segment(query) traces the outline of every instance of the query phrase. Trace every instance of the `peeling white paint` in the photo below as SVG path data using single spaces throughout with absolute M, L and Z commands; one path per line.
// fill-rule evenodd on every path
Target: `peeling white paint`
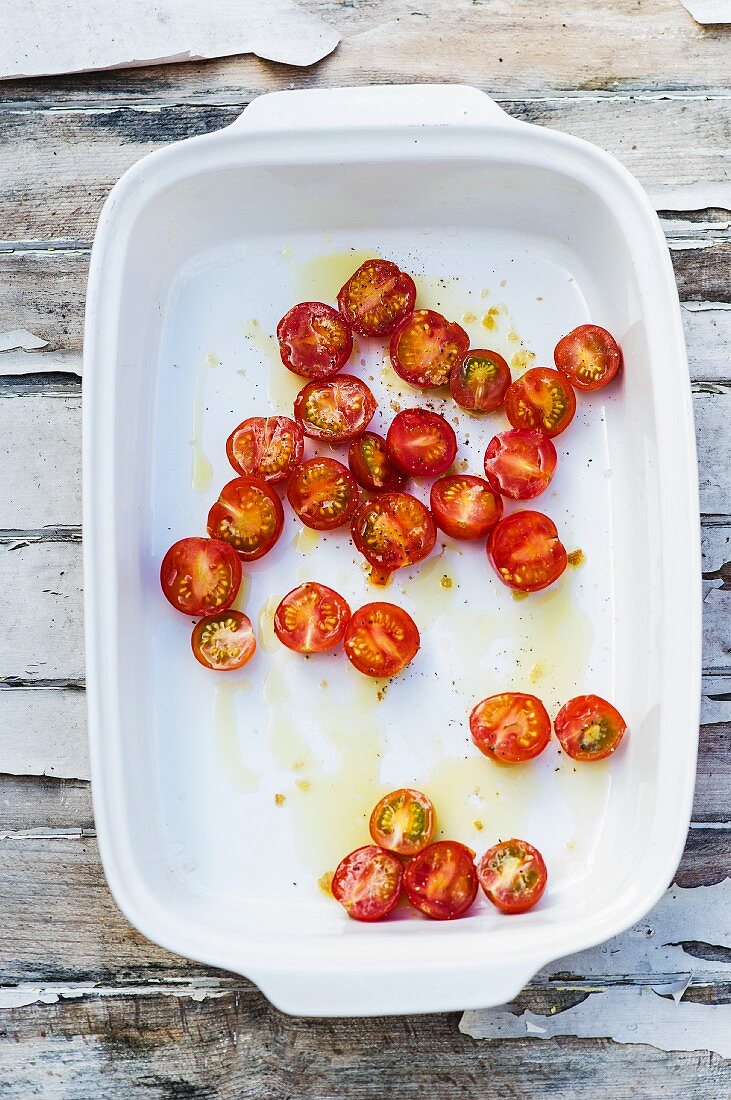
M 197 1002 L 224 997 L 235 988 L 232 984 L 223 985 L 218 978 L 201 977 L 196 979 L 168 979 L 163 983 L 149 982 L 142 985 L 114 986 L 104 986 L 94 982 L 66 983 L 50 983 L 43 986 L 26 983 L 11 987 L 0 988 L 0 1010 L 24 1007 L 34 1004 L 54 1004 L 62 1000 L 77 999 L 91 995 L 96 997 L 167 996 L 193 1000 Z
M 37 336 L 25 329 L 18 329 L 0 332 L 0 352 L 19 350 L 27 351 L 40 349 L 46 347 L 48 342 Z
M 684 7 L 691 15 L 695 21 L 703 25 L 720 24 L 726 24 L 731 23 L 731 0 L 681 0 Z

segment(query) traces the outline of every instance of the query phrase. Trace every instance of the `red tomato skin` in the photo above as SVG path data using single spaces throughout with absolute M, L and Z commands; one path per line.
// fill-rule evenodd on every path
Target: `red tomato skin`
M 220 539 L 192 537 L 179 540 L 168 549 L 161 564 L 160 579 L 163 594 L 175 609 L 190 617 L 204 616 L 216 611 L 227 610 L 235 600 L 241 583 L 242 573 L 241 559 L 230 544 Z M 220 563 L 222 592 L 197 598 L 193 594 L 187 599 L 175 595 L 174 588 L 178 577 L 189 576 L 190 569 L 186 567 L 186 559 L 190 560 L 190 555 L 202 553 L 208 556 L 214 552 Z
M 398 568 L 419 563 L 430 554 L 436 542 L 436 527 L 431 513 L 421 501 L 407 493 L 382 493 L 374 499 L 363 502 L 353 516 L 351 532 L 356 547 L 371 565 L 387 574 Z M 374 539 L 374 520 L 383 517 L 396 517 L 393 524 L 393 536 L 385 540 L 383 535 L 379 545 Z
M 576 328 L 559 340 L 554 351 L 554 359 L 556 367 L 569 381 L 575 388 L 587 392 L 598 390 L 609 384 L 618 373 L 622 365 L 622 352 L 614 337 L 605 329 L 599 326 L 587 324 Z M 599 377 L 593 378 L 583 366 L 582 353 L 592 356 L 601 366 Z
M 615 707 L 599 696 L 591 695 L 577 696 L 564 705 L 558 713 L 554 722 L 555 731 L 563 750 L 573 759 L 585 762 L 595 761 L 607 758 L 614 753 L 622 741 L 627 729 L 625 720 Z M 616 732 L 616 736 L 598 751 L 581 749 L 580 745 L 574 743 L 576 735 L 584 728 L 593 724 L 598 716 L 608 721 Z
M 404 888 L 411 905 L 432 920 L 452 920 L 463 916 L 473 904 L 478 891 L 478 881 L 472 853 L 466 846 L 456 841 L 438 841 L 425 848 L 408 862 L 404 876 Z M 428 897 L 428 878 L 449 858 L 459 863 L 460 872 L 466 878 L 463 896 L 455 898 Z
M 417 627 L 410 615 L 401 607 L 385 602 L 374 602 L 362 606 L 353 613 L 345 631 L 344 644 L 346 656 L 359 673 L 379 679 L 390 678 L 399 674 L 415 657 L 420 647 L 420 635 Z M 373 634 L 373 623 L 378 624 L 379 619 L 389 622 L 395 622 L 401 632 L 400 644 L 392 643 L 399 653 L 385 653 L 374 643 L 370 645 L 371 653 L 363 652 L 363 635 L 370 641 Z M 383 654 L 382 663 L 372 659 L 372 650 L 377 650 Z
M 550 368 L 536 367 L 527 371 L 510 385 L 505 395 L 505 412 L 513 428 L 537 428 L 552 438 L 565 431 L 576 413 L 576 399 L 573 388 L 563 374 Z M 543 409 L 537 401 L 542 394 L 546 401 L 554 400 L 562 410 L 559 416 L 554 416 L 553 407 L 550 413 Z
M 413 311 L 416 297 L 416 288 L 412 278 L 391 261 L 372 259 L 364 262 L 343 286 L 338 295 L 338 306 L 341 314 L 358 334 L 369 337 L 389 336 L 402 320 Z M 367 293 L 369 283 L 383 304 L 385 294 L 386 305 L 381 308 L 380 315 L 374 315 L 375 307 L 368 311 L 358 309 L 359 296 Z M 383 289 L 388 285 L 390 289 Z
M 352 612 L 346 600 L 332 589 L 317 582 L 306 582 L 285 595 L 276 610 L 274 618 L 274 630 L 281 643 L 293 651 L 305 654 L 324 652 L 337 646 L 343 639 Z M 288 611 L 303 596 L 310 599 L 312 604 L 311 619 L 317 618 L 320 626 L 323 612 L 323 606 L 327 605 L 328 611 L 333 621 L 331 628 L 312 644 L 304 645 L 296 636 L 296 631 L 288 628 Z
M 404 857 L 410 857 L 417 854 L 431 842 L 435 826 L 435 811 L 431 800 L 423 793 L 412 788 L 400 788 L 386 795 L 378 801 L 371 814 L 369 821 L 369 831 L 375 844 Z M 415 838 L 386 832 L 382 825 L 384 815 L 395 806 L 417 807 L 416 813 L 421 815 L 421 821 L 416 822 L 422 826 Z
M 536 697 L 529 694 L 513 692 L 504 692 L 497 696 L 492 696 L 483 700 L 474 707 L 470 715 L 469 722 L 472 739 L 477 748 L 487 757 L 504 764 L 516 764 L 533 759 L 543 752 L 550 740 L 551 724 L 549 716 L 542 702 Z M 529 747 L 510 747 L 509 751 L 501 748 L 498 736 L 500 724 L 495 728 L 485 728 L 485 719 L 490 703 L 504 700 L 518 707 L 524 704 L 532 710 L 537 726 L 537 734 L 535 742 Z
M 334 897 L 346 910 L 352 919 L 367 922 L 378 921 L 389 915 L 397 905 L 401 895 L 403 880 L 403 867 L 397 856 L 375 845 L 366 845 L 347 855 L 338 866 L 333 877 L 331 889 Z M 386 896 L 357 898 L 349 901 L 348 894 L 356 888 L 359 879 L 366 876 L 368 870 L 373 868 L 374 862 L 380 865 L 388 878 L 384 885 Z
M 330 379 L 342 370 L 350 357 L 353 345 L 352 333 L 346 321 L 337 311 L 327 304 L 318 302 L 303 302 L 291 308 L 280 321 L 277 328 L 280 356 L 285 367 L 298 376 L 322 380 Z M 331 332 L 334 344 L 328 347 L 323 335 L 319 337 L 314 325 Z
M 546 865 L 540 852 L 526 841 L 512 839 L 495 845 L 486 851 L 477 864 L 478 879 L 487 898 L 502 912 L 510 915 L 524 913 L 531 909 L 539 902 L 545 891 L 548 875 Z M 539 877 L 538 885 L 521 900 L 497 895 L 491 882 L 491 874 L 488 864 L 491 858 L 500 851 L 516 844 L 524 854 L 530 858 Z
M 534 499 L 548 488 L 557 465 L 557 451 L 551 439 L 538 429 L 511 429 L 495 436 L 489 443 L 485 453 L 484 464 L 486 479 L 495 491 L 514 500 Z M 536 473 L 521 472 L 511 459 L 522 455 L 534 468 Z
M 295 466 L 301 462 L 304 448 L 304 436 L 301 426 L 288 417 L 277 415 L 268 417 L 251 417 L 241 423 L 229 436 L 226 445 L 227 456 L 232 467 L 241 475 L 258 477 L 271 483 L 286 480 Z M 278 442 L 288 456 L 283 464 L 278 464 L 270 457 Z M 248 449 L 248 455 L 244 455 L 244 448 Z
M 458 540 L 474 540 L 486 537 L 502 516 L 503 510 L 502 499 L 485 480 L 475 476 L 458 474 L 441 477 L 432 484 L 430 494 L 430 506 L 437 526 L 446 534 Z M 459 492 L 462 485 L 476 495 L 478 495 L 480 514 L 468 521 L 461 522 L 449 500 L 451 490 Z
M 456 403 L 466 410 L 476 412 L 492 412 L 501 406 L 512 379 L 510 369 L 505 359 L 497 353 L 486 349 L 470 349 L 465 356 L 453 365 L 450 375 L 450 388 L 452 396 Z M 478 384 L 474 378 L 481 360 L 488 360 L 494 373 L 493 377 Z
M 259 478 L 241 476 L 227 483 L 222 489 L 218 501 L 210 508 L 207 524 L 208 533 L 211 538 L 222 538 L 231 543 L 243 561 L 253 561 L 262 557 L 271 550 L 278 540 L 283 529 L 284 517 L 282 505 L 278 495 L 268 483 Z M 235 544 L 239 540 L 233 531 L 230 539 L 225 536 L 226 526 L 231 524 L 231 516 L 235 510 L 230 503 L 240 497 L 246 492 L 253 498 L 258 499 L 270 522 L 271 531 L 250 550 Z
M 524 510 L 505 515 L 492 531 L 487 546 L 488 555 L 500 579 L 511 588 L 526 592 L 540 591 L 554 583 L 567 568 L 567 556 L 565 548 L 558 537 L 558 533 L 553 521 L 542 513 Z M 529 527 L 535 529 L 545 541 L 549 552 L 545 556 L 545 568 L 542 575 L 533 580 L 521 580 L 516 570 L 520 568 L 520 563 L 515 561 L 513 554 L 515 547 L 510 545 L 517 540 L 519 546 L 525 541 L 524 536 Z
M 336 444 L 350 441 L 363 433 L 373 417 L 378 405 L 368 386 L 357 377 L 349 375 L 341 375 L 336 378 L 324 382 L 313 380 L 305 385 L 296 398 L 294 404 L 294 415 L 305 435 L 315 439 Z M 335 406 L 340 417 L 340 426 L 331 428 L 314 423 L 318 398 Z
M 448 321 L 440 314 L 430 310 L 417 310 L 402 320 L 392 334 L 389 348 L 391 363 L 396 374 L 410 385 L 419 388 L 434 388 L 448 384 L 453 366 L 462 359 L 469 347 L 469 336 L 458 324 Z M 414 327 L 420 325 L 426 329 L 424 336 L 425 340 L 432 339 L 442 347 L 444 353 L 434 358 L 427 355 L 418 365 L 408 363 L 405 348 L 406 341 L 413 333 Z
M 289 502 L 303 524 L 313 530 L 330 531 L 347 524 L 356 512 L 359 502 L 358 486 L 349 470 L 340 462 L 325 455 L 307 460 L 294 470 L 289 482 L 287 493 Z M 320 481 L 323 500 L 316 506 L 305 499 L 308 481 L 317 477 Z M 329 482 L 329 497 L 326 491 Z M 328 518 L 328 508 L 332 513 Z
M 248 616 L 241 612 L 234 610 L 229 610 L 224 613 L 217 613 L 199 620 L 193 630 L 191 638 L 191 645 L 193 653 L 197 661 L 206 668 L 215 671 L 235 671 L 245 666 L 255 653 L 256 647 L 256 642 L 251 621 Z M 239 640 L 242 650 L 240 656 L 229 664 L 225 666 L 213 663 L 206 655 L 204 647 L 206 643 L 206 633 L 217 620 L 230 620 L 236 624 L 236 633 L 241 632 L 242 636 Z
M 406 476 L 394 465 L 388 453 L 385 440 L 375 432 L 365 431 L 349 444 L 348 463 L 352 474 L 360 486 L 369 492 L 386 492 L 399 490 L 406 480 Z
M 444 417 L 430 410 L 413 408 L 400 411 L 391 423 L 386 436 L 386 446 L 393 464 L 406 475 L 431 477 L 443 474 L 452 464 L 457 454 L 457 443 L 454 430 Z M 428 436 L 433 441 L 431 451 L 426 443 L 419 443 Z

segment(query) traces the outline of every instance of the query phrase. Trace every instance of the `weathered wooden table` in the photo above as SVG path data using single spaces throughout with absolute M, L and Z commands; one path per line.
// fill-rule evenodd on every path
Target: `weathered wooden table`
M 338 26 L 345 39 L 333 56 L 307 71 L 247 59 L 0 85 L 0 331 L 24 327 L 49 342 L 44 350 L 0 353 L 0 561 L 0 784 L 2 867 L 0 874 L 0 1095 L 14 1098 L 313 1097 L 610 1097 L 679 1096 L 709 1100 L 731 1096 L 731 1054 L 730 801 L 731 664 L 729 660 L 731 408 L 731 28 L 700 28 L 676 0 L 401 0 L 309 0 L 307 6 Z M 246 980 L 186 962 L 151 945 L 128 926 L 107 893 L 94 838 L 86 748 L 81 594 L 80 435 L 82 318 L 89 248 L 103 197 L 123 170 L 152 147 L 227 125 L 254 95 L 276 88 L 419 81 L 465 81 L 485 89 L 521 118 L 587 137 L 618 155 L 647 187 L 663 219 L 683 304 L 699 446 L 704 568 L 704 691 L 697 795 L 686 852 L 668 896 L 642 924 L 607 947 L 564 960 L 537 977 L 516 1003 L 478 1022 L 491 1039 L 478 1041 L 460 1030 L 460 1016 L 322 1022 L 281 1017 Z

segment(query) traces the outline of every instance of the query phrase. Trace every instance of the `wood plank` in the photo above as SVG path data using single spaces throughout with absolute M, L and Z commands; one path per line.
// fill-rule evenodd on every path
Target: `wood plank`
M 78 831 L 93 832 L 94 826 L 90 786 L 85 780 L 51 778 L 45 775 L 32 777 L 3 775 L 0 779 L 0 837 L 23 839 L 27 837 Z M 2 764 L 4 766 L 4 750 Z
M 81 512 L 81 394 L 58 400 L 36 397 L 0 400 L 0 486 L 0 529 L 20 529 L 80 523 Z
M 45 688 L 10 687 L 0 686 L 0 774 L 44 776 L 86 780 L 90 777 L 87 730 L 86 698 L 83 690 L 65 687 Z M 41 818 L 35 820 L 34 826 L 49 824 Z M 28 809 L 32 815 L 33 801 L 31 797 Z

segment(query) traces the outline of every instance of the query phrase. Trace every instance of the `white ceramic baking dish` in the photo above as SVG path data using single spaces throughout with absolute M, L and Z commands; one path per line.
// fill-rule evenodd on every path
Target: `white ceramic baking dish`
M 605 940 L 644 916 L 670 883 L 684 845 L 691 807 L 697 742 L 700 658 L 698 496 L 689 386 L 676 287 L 659 223 L 639 185 L 610 155 L 580 140 L 514 121 L 483 93 L 457 85 L 281 92 L 257 99 L 230 128 L 155 152 L 134 166 L 114 188 L 101 217 L 92 255 L 86 327 L 84 421 L 87 666 L 95 814 L 105 871 L 120 908 L 145 935 L 175 952 L 250 976 L 277 1007 L 292 1013 L 326 1015 L 452 1010 L 507 1002 L 547 962 Z M 208 507 L 231 474 L 222 444 L 244 416 L 288 407 L 298 383 L 279 364 L 270 333 L 293 301 L 334 295 L 363 254 L 393 257 L 417 276 L 421 303 L 465 319 L 474 343 L 548 364 L 557 337 L 588 318 L 613 330 L 624 348 L 626 368 L 620 383 L 588 400 L 559 442 L 559 473 L 541 506 L 554 517 L 569 549 L 584 549 L 584 568 L 567 571 L 556 589 L 518 603 L 491 573 L 481 549 L 442 541 L 442 554 L 395 581 L 387 596 L 412 610 L 424 644 L 410 671 L 382 691 L 335 654 L 307 661 L 271 644 L 271 603 L 304 578 L 328 580 L 356 606 L 376 597 L 346 536 L 302 537 L 291 514 L 276 551 L 250 568 L 245 605 L 260 630 L 260 651 L 243 673 L 217 677 L 196 665 L 189 651 L 190 622 L 170 609 L 158 590 L 159 561 L 172 540 L 204 531 Z M 349 849 L 367 841 L 366 816 L 379 793 L 406 784 L 424 788 L 436 801 L 443 835 L 459 836 L 479 852 L 500 837 L 520 835 L 541 847 L 550 868 L 550 887 L 538 908 L 519 918 L 503 918 L 483 899 L 464 920 L 439 925 L 398 909 L 397 918 L 373 927 L 352 922 L 316 883 Z M 551 746 L 537 762 L 511 771 L 492 764 L 470 748 L 465 717 L 476 699 L 508 687 L 538 692 L 552 711 L 574 693 L 594 691 L 616 702 L 632 731 L 614 760 L 576 769 Z M 353 367 L 373 385 L 387 423 L 392 403 L 419 404 L 420 394 L 401 395 L 378 347 L 362 340 Z M 485 443 L 505 422 L 494 416 L 460 423 L 461 452 L 478 473 Z

